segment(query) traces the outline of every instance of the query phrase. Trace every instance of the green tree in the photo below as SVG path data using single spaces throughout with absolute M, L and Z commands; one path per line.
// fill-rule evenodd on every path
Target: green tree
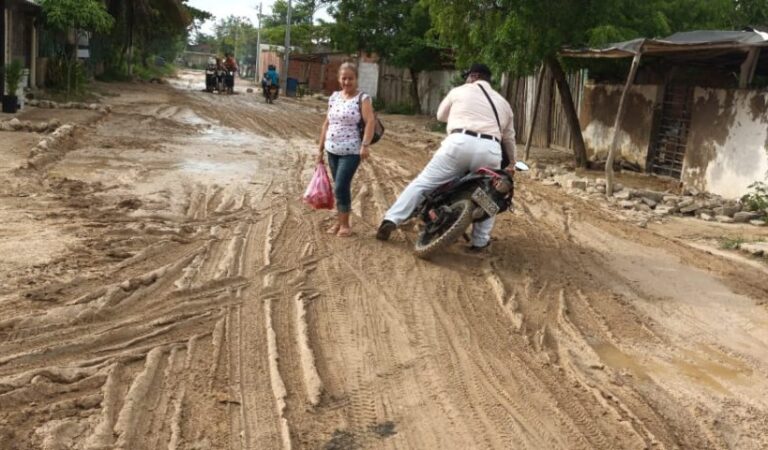
M 361 50 L 376 53 L 396 66 L 408 69 L 412 78 L 411 95 L 414 106 L 420 111 L 420 103 L 418 91 L 418 78 L 422 71 L 436 69 L 442 66 L 442 49 L 431 40 L 428 34 L 432 26 L 428 7 L 417 0 L 397 0 L 384 2 L 375 0 L 339 0 L 329 10 L 335 20 L 335 24 L 331 25 L 331 39 L 335 46 L 345 51 L 352 52 Z
M 210 18 L 210 14 L 187 5 L 188 0 L 106 0 L 107 8 L 116 21 L 116 25 L 110 36 L 101 36 L 104 41 L 104 59 L 109 71 L 118 74 L 133 75 L 133 64 L 138 59 L 146 67 L 152 55 L 162 56 L 167 60 L 173 60 L 178 53 L 182 51 L 192 29 L 201 22 Z
M 766 0 L 619 0 L 422 0 L 430 6 L 436 34 L 455 49 L 459 62 L 466 63 L 474 59 L 484 60 L 497 69 L 515 74 L 530 74 L 543 60 L 555 77 L 572 133 L 576 163 L 582 167 L 586 165 L 586 154 L 576 112 L 560 62 L 557 55 L 564 46 L 576 47 L 601 44 L 640 37 L 660 37 L 674 32 L 703 28 L 728 28 L 754 20 L 763 20 L 768 11 L 764 7 Z
M 318 24 L 314 22 L 314 17 L 322 2 L 314 0 L 298 0 L 292 2 L 291 21 L 291 45 L 307 52 L 311 51 L 319 45 L 323 45 L 329 41 L 329 25 L 322 22 Z M 264 42 L 276 45 L 284 45 L 285 37 L 288 5 L 286 0 L 278 0 L 273 4 L 271 14 L 264 16 L 262 20 L 262 38 Z
M 256 30 L 249 19 L 243 17 L 229 16 L 218 21 L 214 26 L 215 46 L 220 53 L 232 53 L 239 57 L 248 54 L 253 54 L 256 44 Z
M 313 0 L 298 0 L 293 2 L 292 1 L 291 20 L 292 25 L 302 24 L 313 25 L 314 21 L 314 16 L 320 6 L 320 2 Z M 282 26 L 286 25 L 288 5 L 286 0 L 276 0 L 272 7 L 272 13 L 263 17 L 262 22 L 262 27 L 267 28 Z
M 46 23 L 51 26 L 69 35 L 71 33 L 73 37 L 65 47 L 64 57 L 67 73 L 67 93 L 71 93 L 73 85 L 73 71 L 77 63 L 77 33 L 81 31 L 106 32 L 114 25 L 114 19 L 106 10 L 104 4 L 97 0 L 41 0 L 40 4 L 44 11 Z

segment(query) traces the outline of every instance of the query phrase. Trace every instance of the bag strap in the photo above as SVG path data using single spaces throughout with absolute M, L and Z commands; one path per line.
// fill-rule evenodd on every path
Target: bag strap
M 501 127 L 499 116 L 495 105 L 486 91 L 482 85 L 478 83 L 478 85 L 484 94 L 491 106 L 493 110 L 496 121 L 499 128 L 501 140 L 500 140 L 502 151 L 502 162 L 501 160 L 502 169 L 509 165 L 511 162 L 509 156 L 508 156 L 504 147 L 503 142 L 504 133 Z
M 491 99 L 489 95 L 482 85 L 478 83 L 478 85 L 484 94 L 491 106 L 493 110 L 495 118 L 497 122 L 498 127 L 502 137 L 503 139 L 503 130 L 501 129 L 500 120 L 495 105 Z
M 361 122 L 364 122 L 362 110 L 362 97 L 364 94 L 365 93 L 361 91 L 359 95 L 358 96 L 358 105 L 359 109 L 360 117 Z

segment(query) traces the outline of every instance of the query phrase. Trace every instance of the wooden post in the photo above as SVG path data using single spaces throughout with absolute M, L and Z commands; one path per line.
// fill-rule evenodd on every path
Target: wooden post
M 755 47 L 749 50 L 746 58 L 741 67 L 739 83 L 739 88 L 743 89 L 747 88 L 753 79 L 760 53 L 760 48 Z
M 5 77 L 6 51 L 6 43 L 7 31 L 9 26 L 7 18 L 6 7 L 6 0 L 0 0 L 0 19 L 2 22 L 2 31 L 0 34 L 0 97 L 5 96 Z
M 641 59 L 642 46 L 635 55 L 632 62 L 631 68 L 622 92 L 614 125 L 614 132 L 612 145 L 609 152 L 605 168 L 606 174 L 606 195 L 609 196 L 613 195 L 614 177 L 613 164 L 618 150 L 621 127 L 625 110 L 626 99 L 629 89 L 634 81 L 635 76 Z
M 586 168 L 588 162 L 581 129 L 578 116 L 568 82 L 561 65 L 556 57 L 551 56 L 544 59 L 557 86 L 557 90 L 560 96 L 561 102 L 570 130 L 573 142 L 573 149 L 576 166 L 582 168 Z
M 530 156 L 530 150 L 539 106 L 542 90 L 543 79 L 547 67 L 542 63 L 536 80 L 534 102 L 533 113 L 532 111 L 531 122 L 525 145 L 525 160 L 528 161 Z

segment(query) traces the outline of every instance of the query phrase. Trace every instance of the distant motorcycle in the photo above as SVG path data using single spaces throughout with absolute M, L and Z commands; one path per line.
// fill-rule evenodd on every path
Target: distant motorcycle
M 228 94 L 234 94 L 235 72 L 236 71 L 227 69 L 225 71 L 224 78 L 225 92 Z
M 215 63 L 213 64 L 209 64 L 206 66 L 205 77 L 205 86 L 206 86 L 205 90 L 212 94 L 217 87 L 217 78 L 216 67 Z
M 222 68 L 216 68 L 216 90 L 221 94 L 225 93 L 226 87 L 225 88 L 226 82 L 226 71 Z
M 270 84 L 271 85 L 266 85 L 263 89 L 263 94 L 267 103 L 272 104 L 278 98 L 278 94 L 279 90 L 278 86 Z
M 414 253 L 421 258 L 428 258 L 438 251 L 445 248 L 461 237 L 473 222 L 481 222 L 500 213 L 511 209 L 514 190 L 514 180 L 506 171 L 486 168 L 482 168 L 445 184 L 426 196 L 414 211 L 411 218 L 418 217 L 424 224 L 415 242 Z M 519 162 L 515 166 L 518 171 L 525 171 L 529 169 L 526 164 Z

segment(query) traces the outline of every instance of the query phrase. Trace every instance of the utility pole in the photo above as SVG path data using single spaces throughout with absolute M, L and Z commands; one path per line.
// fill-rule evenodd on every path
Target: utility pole
M 237 60 L 237 53 L 238 39 L 238 35 L 240 24 L 240 18 L 236 17 L 234 22 L 235 26 L 234 48 L 232 53 L 234 58 L 236 62 Z
M 260 36 L 262 15 L 262 3 L 259 3 L 257 18 L 258 23 L 257 26 L 257 36 L 256 55 L 254 79 L 254 83 L 258 85 L 258 80 L 260 79 L 261 69 L 260 63 L 261 55 L 261 40 Z
M 281 82 L 282 87 L 283 95 L 287 95 L 287 87 L 288 69 L 290 54 L 290 47 L 291 41 L 290 37 L 291 25 L 292 3 L 291 0 L 288 0 L 288 5 L 286 22 L 285 45 L 285 52 L 283 74 L 283 79 Z

